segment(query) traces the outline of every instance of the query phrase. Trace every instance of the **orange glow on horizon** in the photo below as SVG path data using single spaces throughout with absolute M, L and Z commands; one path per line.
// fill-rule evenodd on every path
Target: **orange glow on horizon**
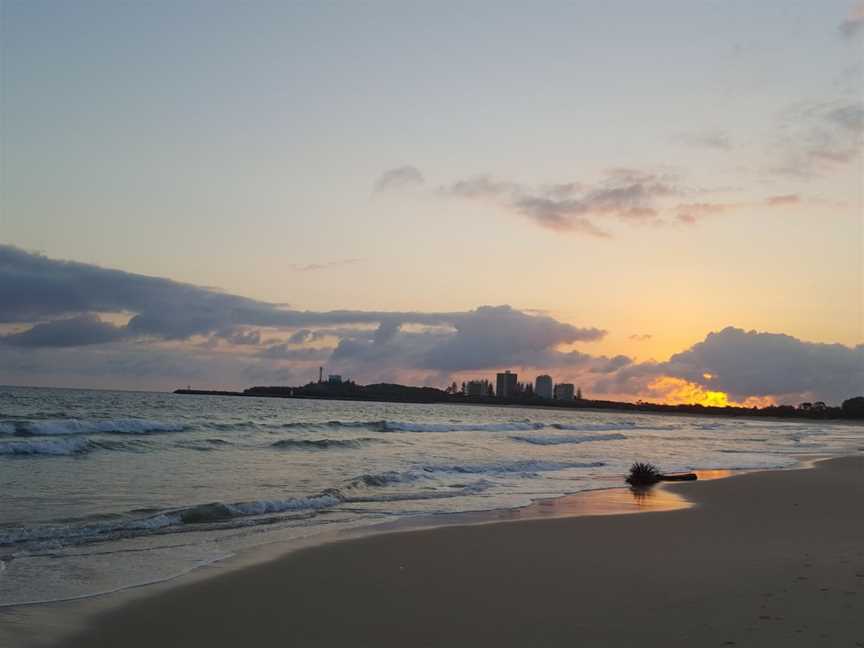
M 726 392 L 706 389 L 700 385 L 683 379 L 669 376 L 663 376 L 653 380 L 648 386 L 648 390 L 652 398 L 660 399 L 663 403 L 672 405 L 683 404 L 697 404 L 712 407 L 762 407 L 775 404 L 775 399 L 768 397 L 748 397 L 742 403 L 731 400 Z

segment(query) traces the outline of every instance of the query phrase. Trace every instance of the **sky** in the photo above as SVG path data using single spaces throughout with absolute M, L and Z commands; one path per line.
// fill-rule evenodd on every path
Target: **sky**
M 835 402 L 864 392 L 862 139 L 864 135 L 864 3 L 845 0 L 595 2 L 349 3 L 155 1 L 145 3 L 1 1 L 0 6 L 0 383 L 140 389 L 241 388 L 256 384 L 301 384 L 317 376 L 318 365 L 363 382 L 391 380 L 440 386 L 510 368 L 528 380 L 541 373 L 578 384 L 589 397 L 760 404 L 818 399 Z

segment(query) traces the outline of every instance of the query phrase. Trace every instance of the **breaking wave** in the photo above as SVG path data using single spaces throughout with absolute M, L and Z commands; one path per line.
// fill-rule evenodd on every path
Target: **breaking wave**
M 206 438 L 204 439 L 198 439 L 182 440 L 175 443 L 175 447 L 201 451 L 209 451 L 228 448 L 235 445 L 229 441 L 218 438 Z
M 73 439 L 62 439 L 15 441 L 0 442 L 0 454 L 9 456 L 16 455 L 33 455 L 66 456 L 85 453 L 93 449 L 93 445 L 91 441 L 85 438 L 77 438 Z
M 456 422 L 446 423 L 414 423 L 394 421 L 382 421 L 382 431 L 407 432 L 447 432 L 470 431 L 517 431 L 538 430 L 547 426 L 543 423 L 529 422 L 525 421 L 517 422 L 485 423 L 460 423 Z
M 607 423 L 551 423 L 522 420 L 481 423 L 452 421 L 446 422 L 414 422 L 390 420 L 353 421 L 333 420 L 321 423 L 307 422 L 297 422 L 285 423 L 277 426 L 284 429 L 320 430 L 335 429 L 365 429 L 380 432 L 421 432 L 435 433 L 480 431 L 493 432 L 515 432 L 539 430 L 549 428 L 566 431 L 596 432 L 639 429 L 635 422 L 624 421 Z M 655 426 L 646 429 L 664 429 Z
M 341 503 L 344 499 L 337 490 L 329 490 L 317 495 L 279 500 L 262 500 L 232 503 L 217 502 L 160 512 L 141 518 L 45 527 L 13 528 L 0 532 L 0 547 L 27 543 L 48 543 L 52 546 L 63 546 L 135 537 L 160 533 L 172 533 L 195 530 L 203 525 L 235 521 L 235 526 L 245 526 L 258 523 L 270 523 L 275 520 L 262 520 L 254 521 L 247 519 L 268 514 L 291 513 L 312 513 Z
M 149 445 L 145 442 L 135 441 L 122 441 L 94 440 L 82 437 L 74 437 L 70 438 L 50 438 L 46 439 L 38 438 L 17 441 L 0 441 L 0 456 L 30 456 L 34 455 L 51 456 L 68 456 L 85 454 L 95 450 L 118 450 L 141 451 L 149 449 Z
M 271 444 L 271 447 L 285 449 L 314 450 L 324 450 L 332 448 L 358 448 L 369 443 L 373 443 L 380 440 L 368 437 L 363 438 L 349 439 L 285 439 L 277 441 Z
M 0 434 L 4 435 L 25 436 L 44 436 L 77 435 L 100 433 L 127 434 L 146 434 L 182 431 L 186 429 L 185 425 L 179 422 L 166 422 L 142 419 L 93 419 L 89 420 L 69 419 L 51 419 L 45 420 L 9 421 L 0 423 Z
M 522 436 L 515 435 L 510 437 L 513 440 L 525 442 L 530 444 L 546 446 L 552 445 L 571 444 L 577 444 L 598 441 L 606 441 L 623 440 L 627 438 L 621 433 L 610 433 L 612 434 L 588 435 L 544 435 Z
M 638 427 L 635 422 L 624 421 L 622 422 L 603 423 L 595 424 L 589 423 L 575 424 L 553 423 L 548 427 L 566 431 L 593 432 L 597 432 L 621 430 L 630 430 Z M 651 429 L 657 429 L 652 427 Z
M 420 475 L 412 471 L 399 472 L 395 471 L 388 471 L 382 473 L 364 474 L 349 480 L 348 488 L 369 487 L 382 487 L 398 483 L 408 483 L 413 482 L 420 478 Z
M 422 466 L 421 470 L 428 473 L 445 472 L 467 474 L 501 474 L 516 473 L 529 474 L 538 472 L 555 471 L 580 468 L 593 468 L 605 466 L 605 462 L 592 462 L 588 463 L 533 460 L 518 460 L 520 461 L 446 465 L 434 464 Z
M 531 460 L 520 460 L 511 462 L 499 462 L 464 464 L 424 464 L 407 471 L 388 471 L 379 473 L 363 474 L 348 481 L 348 488 L 374 487 L 384 487 L 396 484 L 411 483 L 423 479 L 432 479 L 439 473 L 490 475 L 529 475 L 534 473 L 570 469 L 602 467 L 604 462 L 593 462 L 589 463 Z

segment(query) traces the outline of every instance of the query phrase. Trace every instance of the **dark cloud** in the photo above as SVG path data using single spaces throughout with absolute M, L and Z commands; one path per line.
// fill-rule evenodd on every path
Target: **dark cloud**
M 477 309 L 454 323 L 455 334 L 449 335 L 427 352 L 423 358 L 424 368 L 447 371 L 496 367 L 511 364 L 543 366 L 535 363 L 543 357 L 547 363 L 557 346 L 582 341 L 594 341 L 602 338 L 606 332 L 595 328 L 579 328 L 555 320 L 547 316 L 530 316 L 507 306 L 493 307 L 486 306 Z
M 276 327 L 283 328 L 342 325 L 377 324 L 383 319 L 395 317 L 401 321 L 422 324 L 447 324 L 457 313 L 387 313 L 360 311 L 315 312 L 291 310 L 272 304 L 192 285 L 74 262 L 55 260 L 0 243 L 0 323 L 48 324 L 55 320 L 105 313 L 121 313 L 132 317 L 117 337 L 183 340 L 194 336 L 239 330 L 243 327 Z M 70 338 L 61 327 L 72 325 L 59 325 L 40 329 L 39 339 L 45 341 L 53 332 L 63 339 Z M 108 328 L 83 320 L 76 325 L 99 329 L 106 336 Z
M 591 373 L 605 373 L 603 374 L 613 373 L 624 367 L 629 365 L 634 361 L 630 358 L 623 355 L 618 355 L 603 361 L 602 363 L 601 363 L 591 368 Z
M 261 357 L 272 359 L 302 361 L 315 361 L 315 362 L 327 360 L 334 349 L 327 347 L 320 348 L 310 347 L 290 347 L 285 344 L 277 344 L 268 346 L 259 353 Z
M 313 332 L 309 329 L 300 329 L 291 334 L 291 335 L 288 339 L 288 343 L 293 344 L 302 344 L 312 340 L 313 338 Z
M 240 328 L 236 328 L 221 333 L 220 336 L 221 337 L 231 344 L 238 345 L 248 345 L 255 346 L 261 343 L 261 336 L 259 331 Z
M 22 347 L 68 347 L 101 344 L 118 341 L 129 337 L 129 332 L 123 327 L 119 327 L 101 320 L 98 316 L 91 314 L 86 314 L 80 316 L 56 320 L 50 322 L 37 324 L 24 332 L 0 336 L 0 344 Z
M 507 306 L 485 306 L 471 311 L 446 313 L 340 311 L 318 312 L 289 310 L 270 304 L 195 286 L 77 263 L 57 261 L 0 245 L 0 321 L 31 325 L 27 330 L 2 337 L 7 346 L 49 347 L 90 345 L 123 340 L 143 342 L 183 341 L 195 336 L 209 336 L 209 342 L 222 340 L 239 347 L 252 347 L 252 356 L 270 360 L 322 361 L 330 352 L 329 348 L 310 349 L 290 347 L 333 336 L 339 340 L 329 362 L 341 362 L 360 371 L 377 363 L 422 370 L 447 371 L 495 366 L 508 363 L 567 363 L 581 358 L 554 350 L 558 345 L 597 340 L 606 333 L 596 328 L 580 328 L 543 315 L 530 315 Z M 294 330 L 286 344 L 269 342 L 266 348 L 259 327 Z M 121 313 L 130 318 L 126 326 L 115 326 L 99 319 L 99 313 Z M 212 352 L 213 343 L 204 346 Z
M 35 384 L 82 384 L 110 387 L 168 388 L 173 382 L 236 387 L 283 378 L 309 380 L 310 365 L 325 364 L 331 369 L 361 380 L 385 377 L 442 383 L 452 374 L 501 368 L 536 369 L 580 376 L 598 393 L 641 394 L 658 377 L 669 376 L 727 393 L 739 401 L 749 396 L 836 400 L 864 391 L 864 348 L 803 342 L 789 336 L 726 328 L 663 363 L 637 363 L 625 356 L 596 356 L 572 349 L 572 345 L 600 340 L 606 331 L 564 323 L 540 312 L 529 313 L 507 306 L 483 306 L 471 311 L 451 312 L 299 311 L 195 286 L 83 264 L 52 260 L 7 246 L 0 246 L 0 320 L 8 332 L 0 340 L 0 381 Z M 264 327 L 284 331 L 289 341 L 276 343 Z M 196 335 L 218 343 L 201 345 L 183 341 Z M 326 347 L 305 346 L 324 338 Z M 127 326 L 111 323 L 129 318 Z
M 606 332 L 595 328 L 580 328 L 560 322 L 548 316 L 530 315 L 507 306 L 484 306 L 451 319 L 451 327 L 439 327 L 423 332 L 401 331 L 396 320 L 384 321 L 371 339 L 343 339 L 334 351 L 331 362 L 357 372 L 382 366 L 449 373 L 470 370 L 490 369 L 509 365 L 539 367 L 565 366 L 589 362 L 593 357 L 577 352 L 561 352 L 555 349 L 561 345 L 602 339 Z
M 864 345 L 850 347 L 838 344 L 827 344 L 806 342 L 785 334 L 765 333 L 729 327 L 710 334 L 703 341 L 661 363 L 642 363 L 625 368 L 595 389 L 621 393 L 641 393 L 650 381 L 662 376 L 669 376 L 689 381 L 710 390 L 726 392 L 739 401 L 752 396 L 768 396 L 791 402 L 810 398 L 836 402 L 853 395 L 864 393 Z
M 383 173 L 375 183 L 374 188 L 375 192 L 380 192 L 409 189 L 418 187 L 424 184 L 425 180 L 421 172 L 414 166 L 407 165 L 389 170 Z
M 727 151 L 732 149 L 732 140 L 730 135 L 726 131 L 712 130 L 694 132 L 680 133 L 673 136 L 673 140 L 678 143 L 693 147 L 713 149 Z

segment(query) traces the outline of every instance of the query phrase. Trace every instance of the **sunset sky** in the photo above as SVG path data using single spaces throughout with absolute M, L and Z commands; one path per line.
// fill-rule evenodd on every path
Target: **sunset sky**
M 864 123 L 864 4 L 841 0 L 400 3 L 194 2 L 54 2 L 2 1 L 2 154 L 0 212 L 0 384 L 170 389 L 305 383 L 321 365 L 362 382 L 393 380 L 437 385 L 510 368 L 531 379 L 542 371 L 578 383 L 589 397 L 760 403 L 820 399 L 835 402 L 864 392 L 862 136 Z

